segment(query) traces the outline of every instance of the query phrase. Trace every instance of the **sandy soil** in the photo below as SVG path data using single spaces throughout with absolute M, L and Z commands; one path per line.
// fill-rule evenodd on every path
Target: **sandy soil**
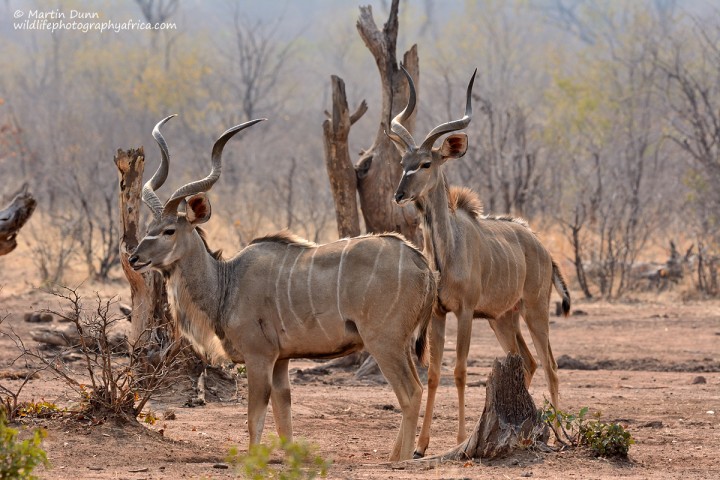
M 575 302 L 574 308 L 586 314 L 554 319 L 551 329 L 553 351 L 564 367 L 560 371 L 562 409 L 575 412 L 586 406 L 602 413 L 602 419 L 625 423 L 637 442 L 631 449 L 629 462 L 614 462 L 590 457 L 586 452 L 542 453 L 525 452 L 500 462 L 433 465 L 418 462 L 391 464 L 385 462 L 401 420 L 396 400 L 388 385 L 354 380 L 352 372 L 333 371 L 323 375 L 302 375 L 296 371 L 319 365 L 311 361 L 292 362 L 294 433 L 318 446 L 320 455 L 333 461 L 328 478 L 448 479 L 459 478 L 681 478 L 720 479 L 720 301 L 681 303 L 666 295 L 664 302 L 651 296 L 640 302 L 608 304 Z M 234 471 L 213 467 L 223 461 L 231 445 L 247 448 L 245 385 L 241 381 L 237 396 L 231 394 L 198 408 L 183 407 L 185 392 L 178 390 L 149 404 L 153 412 L 175 411 L 175 420 L 160 420 L 154 426 L 119 427 L 107 424 L 91 427 L 66 419 L 34 419 L 26 424 L 46 427 L 49 433 L 44 445 L 53 468 L 38 470 L 43 478 L 159 479 L 192 478 L 235 478 Z M 454 361 L 455 325 L 449 321 L 442 383 L 438 395 L 429 454 L 443 453 L 455 444 L 456 426 L 456 395 L 451 373 Z M 483 385 L 494 357 L 503 355 L 485 321 L 476 321 L 470 355 L 467 426 L 471 429 L 481 414 L 485 393 Z M 0 290 L 0 312 L 8 315 L 1 328 L 11 327 L 33 347 L 27 332 L 37 326 L 23 321 L 23 313 L 56 306 L 55 299 L 19 281 Z M 42 399 L 67 406 L 78 400 L 70 390 L 46 372 L 24 389 L 25 399 Z M 9 365 L 16 354 L 12 344 L 5 339 L 0 340 L 0 372 L 20 370 L 21 364 Z M 120 282 L 108 285 L 83 285 L 84 292 L 100 291 L 102 296 L 128 295 L 125 285 Z M 544 375 L 539 369 L 531 387 L 531 393 L 539 405 L 547 393 Z M 2 384 L 12 388 L 18 381 L 0 377 Z M 271 414 L 264 432 L 275 432 Z M 701 375 L 707 383 L 693 383 Z

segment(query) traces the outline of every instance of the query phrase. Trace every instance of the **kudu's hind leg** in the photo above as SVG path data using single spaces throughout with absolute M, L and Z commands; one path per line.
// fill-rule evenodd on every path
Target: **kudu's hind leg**
M 547 303 L 537 302 L 526 306 L 526 313 L 524 317 L 532 338 L 538 355 L 543 366 L 551 397 L 551 402 L 556 409 L 559 409 L 559 385 L 557 371 L 557 365 L 552 352 L 549 335 L 549 311 Z
M 292 442 L 291 394 L 288 370 L 289 363 L 289 359 L 281 359 L 276 362 L 273 371 L 271 398 L 273 414 L 278 435 Z
M 392 451 L 389 457 L 390 462 L 411 459 L 415 442 L 415 437 L 422 397 L 422 386 L 419 379 L 410 350 L 410 345 L 403 347 L 395 343 L 386 342 L 391 338 L 386 338 L 378 344 L 370 345 L 366 342 L 366 347 L 376 360 L 383 374 L 391 386 L 399 402 L 402 414 L 401 425 Z
M 525 386 L 529 387 L 533 376 L 537 368 L 537 364 L 524 339 L 521 334 L 519 321 L 520 315 L 520 310 L 511 309 L 496 319 L 488 319 L 489 324 L 493 331 L 500 345 L 506 354 L 511 353 L 518 354 L 522 357 L 524 368 L 525 382 Z
M 432 420 L 436 393 L 440 382 L 442 358 L 443 357 L 445 338 L 445 325 L 446 319 L 445 315 L 439 316 L 433 315 L 429 331 L 429 337 L 430 359 L 428 370 L 428 388 L 425 412 L 421 430 L 415 452 L 415 458 L 420 458 L 424 456 L 430 440 L 430 431 Z

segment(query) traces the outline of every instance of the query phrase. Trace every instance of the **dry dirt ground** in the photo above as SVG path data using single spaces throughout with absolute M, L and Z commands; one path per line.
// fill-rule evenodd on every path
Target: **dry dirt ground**
M 395 398 L 387 385 L 355 380 L 352 372 L 334 371 L 319 375 L 305 375 L 297 371 L 318 366 L 318 362 L 300 361 L 292 362 L 294 432 L 317 446 L 320 454 L 333 462 L 328 478 L 447 479 L 482 478 L 679 478 L 720 479 L 720 303 L 716 301 L 685 303 L 673 300 L 674 295 L 666 295 L 662 302 L 652 295 L 637 303 L 575 302 L 573 308 L 586 314 L 552 319 L 551 336 L 554 353 L 564 367 L 559 371 L 562 409 L 574 413 L 587 405 L 591 412 L 600 411 L 604 420 L 622 422 L 635 438 L 628 463 L 593 458 L 585 452 L 542 453 L 526 452 L 500 462 L 433 465 L 417 462 L 390 464 L 385 462 L 401 421 Z M 213 467 L 224 459 L 232 444 L 247 449 L 246 414 L 246 387 L 241 380 L 237 396 L 229 394 L 200 408 L 183 407 L 185 392 L 178 391 L 150 403 L 153 412 L 175 411 L 175 420 L 160 420 L 153 426 L 122 428 L 108 424 L 91 427 L 66 419 L 36 419 L 27 424 L 45 426 L 49 433 L 43 444 L 52 465 L 50 469 L 38 468 L 41 478 L 161 479 L 192 478 L 236 478 L 236 472 Z M 456 396 L 452 375 L 455 323 L 449 320 L 442 385 L 439 390 L 429 454 L 443 453 L 456 443 Z M 494 357 L 503 355 L 485 321 L 475 321 L 470 355 L 467 426 L 471 429 L 481 414 L 485 393 L 483 385 Z M 56 300 L 20 281 L 0 290 L 0 313 L 8 314 L 2 328 L 12 327 L 34 348 L 27 332 L 37 326 L 23 321 L 23 313 L 56 306 Z M 26 386 L 23 397 L 71 407 L 79 398 L 47 372 Z M 3 338 L 0 342 L 0 372 L 18 370 L 20 364 L 10 365 L 16 353 L 12 344 Z M 84 285 L 81 289 L 89 294 L 98 289 L 103 296 L 129 295 L 123 282 L 107 285 Z M 530 390 L 539 405 L 547 393 L 544 375 L 539 369 Z M 5 377 L 0 382 L 12 389 L 18 382 Z M 264 432 L 275 432 L 271 414 Z M 707 383 L 693 383 L 701 375 Z

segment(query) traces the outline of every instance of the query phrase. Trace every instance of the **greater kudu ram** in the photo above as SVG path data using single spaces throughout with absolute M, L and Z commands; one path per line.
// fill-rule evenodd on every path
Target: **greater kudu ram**
M 246 364 L 248 384 L 248 425 L 250 444 L 260 443 L 269 398 L 272 402 L 276 427 L 279 435 L 292 439 L 291 405 L 288 363 L 291 358 L 330 358 L 345 355 L 364 348 L 374 356 L 398 399 L 402 413 L 401 427 L 390 456 L 391 460 L 406 459 L 412 456 L 423 388 L 414 365 L 412 351 L 414 335 L 416 354 L 424 358 L 426 333 L 437 292 L 435 275 L 423 254 L 397 234 L 388 234 L 346 238 L 324 245 L 317 245 L 285 232 L 257 239 L 231 259 L 223 260 L 210 252 L 197 226 L 209 220 L 212 209 L 206 193 L 220 177 L 222 150 L 227 141 L 238 132 L 260 121 L 254 120 L 227 130 L 216 142 L 212 151 L 212 171 L 207 177 L 180 187 L 164 205 L 154 192 L 167 178 L 169 158 L 167 146 L 159 130 L 169 117 L 155 127 L 153 135 L 161 149 L 162 162 L 154 176 L 144 185 L 143 198 L 153 214 L 147 233 L 131 256 L 130 263 L 137 272 L 152 268 L 162 271 L 168 277 L 175 310 L 182 333 L 207 354 Z M 185 212 L 177 211 L 182 203 L 186 205 Z
M 392 120 L 390 137 L 402 155 L 403 173 L 395 194 L 397 204 L 413 202 L 421 214 L 426 255 L 440 274 L 438 289 L 439 297 L 430 330 L 431 361 L 428 377 L 428 400 L 416 456 L 423 456 L 427 447 L 435 395 L 439 380 L 443 352 L 446 312 L 454 312 L 458 321 L 455 374 L 459 405 L 458 443 L 465 438 L 464 393 L 466 381 L 467 361 L 473 318 L 487 318 L 504 352 L 518 353 L 523 357 L 527 386 L 537 366 L 520 332 L 519 315 L 524 318 L 545 371 L 553 405 L 558 406 L 557 365 L 552 354 L 549 337 L 549 300 L 553 284 L 561 296 L 563 312 L 567 315 L 570 308 L 569 292 L 558 268 L 548 252 L 522 219 L 483 215 L 480 201 L 475 193 L 466 188 L 448 187 L 442 167 L 446 161 L 464 156 L 468 145 L 467 135 L 463 133 L 449 135 L 438 149 L 432 146 L 441 136 L 467 127 L 471 118 L 471 94 L 475 73 L 467 88 L 466 111 L 463 118 L 442 124 L 433 129 L 418 147 L 403 123 L 413 113 L 416 100 L 415 87 L 409 74 L 403 69 L 409 82 L 410 92 L 407 107 Z

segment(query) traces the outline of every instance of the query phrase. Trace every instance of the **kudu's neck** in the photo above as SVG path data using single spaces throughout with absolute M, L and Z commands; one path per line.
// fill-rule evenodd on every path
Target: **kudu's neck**
M 214 258 L 197 231 L 193 231 L 192 237 L 189 241 L 189 250 L 175 265 L 170 274 L 171 287 L 176 290 L 181 289 L 187 294 L 177 297 L 178 307 L 185 309 L 189 306 L 182 303 L 192 302 L 196 308 L 200 308 L 209 318 L 214 319 L 218 316 L 219 299 L 224 294 L 223 273 L 223 262 Z
M 448 204 L 448 189 L 445 175 L 441 173 L 436 183 L 428 192 L 426 196 L 417 200 L 416 205 L 422 216 L 425 248 L 429 258 L 434 264 L 434 268 L 442 273 L 454 248 L 455 239 L 450 211 Z

